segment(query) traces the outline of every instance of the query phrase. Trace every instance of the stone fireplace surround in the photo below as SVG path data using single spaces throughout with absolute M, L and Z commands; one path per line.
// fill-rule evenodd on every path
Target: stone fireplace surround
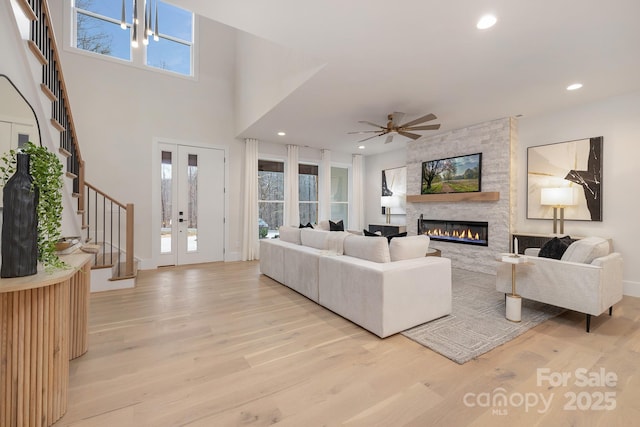
M 488 221 L 490 239 L 487 246 L 465 245 L 432 240 L 430 246 L 441 250 L 443 257 L 451 258 L 453 267 L 474 271 L 495 274 L 497 266 L 495 259 L 497 254 L 509 251 L 510 224 L 515 223 L 515 207 L 512 207 L 510 201 L 515 199 L 515 176 L 514 169 L 517 146 L 517 120 L 513 118 L 502 118 L 432 136 L 424 137 L 407 143 L 407 195 L 420 195 L 422 162 L 442 158 L 482 152 L 482 192 L 500 192 L 499 200 L 495 201 L 407 202 L 407 212 L 406 221 L 408 234 L 417 234 L 418 219 L 422 213 L 424 218 L 439 220 L 478 221 Z

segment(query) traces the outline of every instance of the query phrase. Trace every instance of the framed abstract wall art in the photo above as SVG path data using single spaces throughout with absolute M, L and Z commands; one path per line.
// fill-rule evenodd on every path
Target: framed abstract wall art
M 397 207 L 391 208 L 391 214 L 406 214 L 407 169 L 404 165 L 403 167 L 382 170 L 382 175 L 381 196 L 395 196 L 398 202 Z M 382 207 L 382 214 L 385 214 L 385 207 Z
M 542 190 L 546 188 L 570 188 L 573 199 L 572 204 L 565 207 L 564 218 L 568 220 L 602 221 L 602 168 L 603 136 L 545 145 L 529 147 L 527 151 L 527 219 L 553 219 L 553 206 L 541 204 Z

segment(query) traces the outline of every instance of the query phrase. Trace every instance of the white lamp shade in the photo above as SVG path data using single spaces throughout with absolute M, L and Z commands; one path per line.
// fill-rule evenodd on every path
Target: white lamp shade
M 570 206 L 575 204 L 573 188 L 569 187 L 559 187 L 557 188 L 543 188 L 541 191 L 541 205 L 560 206 Z
M 394 196 L 382 196 L 381 199 L 381 206 L 391 208 L 400 206 L 400 200 L 398 197 Z

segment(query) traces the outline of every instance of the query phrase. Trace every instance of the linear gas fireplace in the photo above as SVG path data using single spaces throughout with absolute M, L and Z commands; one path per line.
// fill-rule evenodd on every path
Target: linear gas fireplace
M 466 221 L 436 220 L 420 219 L 418 221 L 418 234 L 424 234 L 429 236 L 433 240 L 464 244 L 484 246 L 488 246 L 488 222 Z

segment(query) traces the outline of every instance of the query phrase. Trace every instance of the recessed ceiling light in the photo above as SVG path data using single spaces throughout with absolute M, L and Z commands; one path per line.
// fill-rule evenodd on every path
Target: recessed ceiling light
M 477 28 L 482 30 L 490 28 L 495 25 L 496 21 L 497 23 L 497 19 L 494 15 L 488 14 L 483 16 L 482 16 L 477 23 Z
M 281 131 L 276 134 L 280 136 L 285 136 L 286 134 L 285 132 Z
M 365 149 L 365 146 L 363 145 L 361 145 L 357 147 L 360 149 Z
M 584 86 L 580 83 L 576 83 L 569 85 L 566 89 L 570 91 L 576 90 L 581 88 Z

